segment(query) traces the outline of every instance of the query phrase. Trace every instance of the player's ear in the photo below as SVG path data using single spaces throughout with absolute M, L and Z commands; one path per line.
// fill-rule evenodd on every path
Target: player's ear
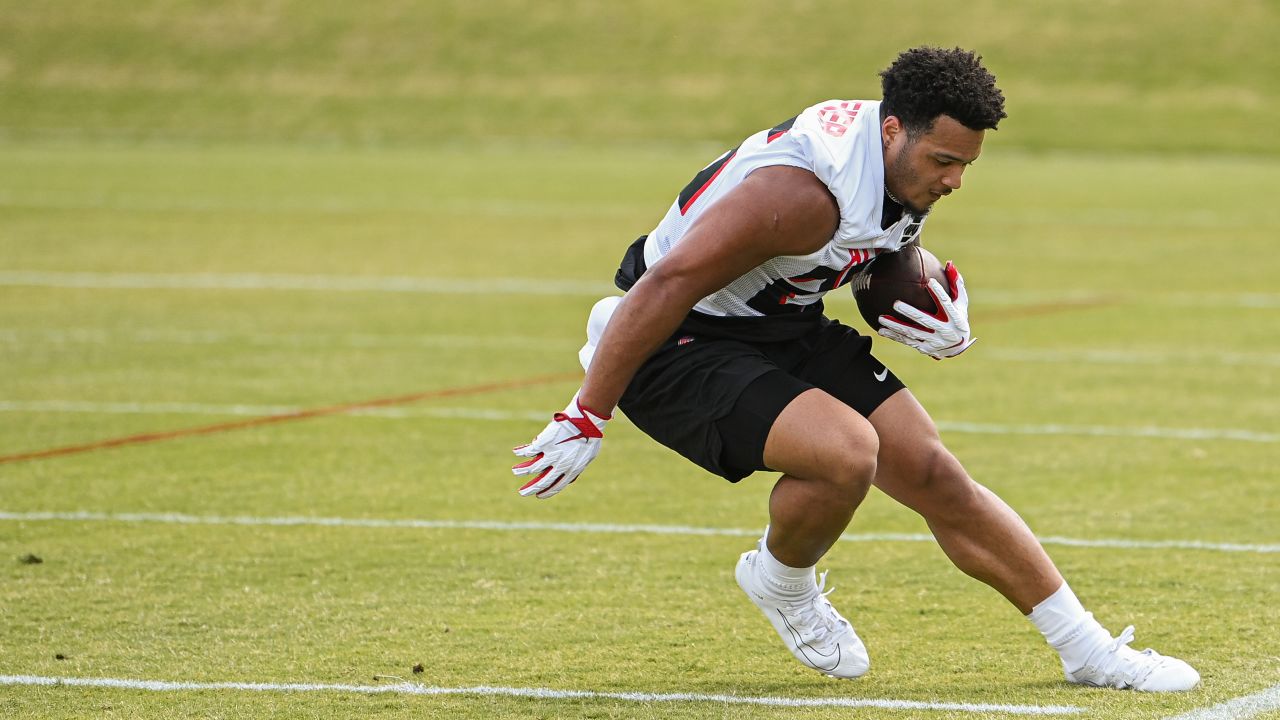
M 886 150 L 900 133 L 906 132 L 898 116 L 890 115 L 883 120 L 881 126 L 882 143 Z

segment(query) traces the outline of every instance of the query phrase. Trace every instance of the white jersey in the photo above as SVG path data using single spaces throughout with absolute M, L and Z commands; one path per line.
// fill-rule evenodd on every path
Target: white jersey
M 811 106 L 795 118 L 772 129 L 758 132 L 702 170 L 679 196 L 657 227 L 649 234 L 643 248 L 645 266 L 650 268 L 678 244 L 701 213 L 759 168 L 780 165 L 809 169 L 826 185 L 837 202 L 841 221 L 826 246 L 809 255 L 776 257 L 755 268 L 722 289 L 698 301 L 693 310 L 711 316 L 748 317 L 820 311 L 823 294 L 852 280 L 852 270 L 881 252 L 896 251 L 919 236 L 925 218 L 907 213 L 887 228 L 881 227 L 885 190 L 878 101 L 831 100 Z

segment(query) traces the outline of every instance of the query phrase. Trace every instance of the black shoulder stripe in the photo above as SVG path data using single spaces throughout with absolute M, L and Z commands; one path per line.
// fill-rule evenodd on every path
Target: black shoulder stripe
M 792 127 L 798 116 L 793 116 L 793 117 L 773 127 L 769 132 L 765 141 L 768 143 L 773 141 L 786 132 Z
M 735 147 L 699 172 L 681 192 L 678 198 L 678 205 L 682 215 L 686 213 L 691 205 L 711 183 L 723 168 L 736 154 L 738 148 Z

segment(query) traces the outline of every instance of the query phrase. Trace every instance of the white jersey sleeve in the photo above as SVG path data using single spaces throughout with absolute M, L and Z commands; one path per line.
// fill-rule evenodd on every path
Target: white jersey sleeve
M 879 123 L 879 102 L 831 100 L 808 108 L 797 119 L 790 133 L 810 161 L 813 172 L 830 189 L 838 204 L 840 212 L 840 224 L 832 240 L 846 247 L 876 247 L 889 248 L 874 241 L 885 233 L 880 226 L 884 193 L 884 173 Z

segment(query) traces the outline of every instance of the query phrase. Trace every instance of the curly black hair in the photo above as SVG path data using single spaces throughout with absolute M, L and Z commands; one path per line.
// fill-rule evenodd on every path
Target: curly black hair
M 930 131 L 937 117 L 944 114 L 972 130 L 995 129 L 1000 120 L 1006 117 L 1003 94 L 995 84 L 995 78 L 981 63 L 981 56 L 958 47 L 950 50 L 927 46 L 922 46 L 903 51 L 888 68 L 881 72 L 883 96 L 880 117 L 897 116 L 911 137 Z

